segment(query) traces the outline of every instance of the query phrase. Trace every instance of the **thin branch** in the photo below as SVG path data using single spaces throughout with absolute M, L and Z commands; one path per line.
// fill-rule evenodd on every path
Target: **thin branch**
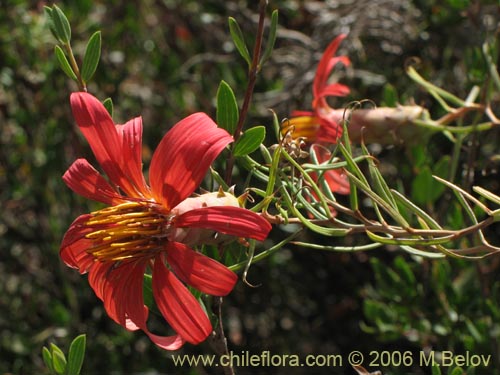
M 261 0 L 259 6 L 259 21 L 255 44 L 254 46 L 252 62 L 249 71 L 247 87 L 245 93 L 244 99 L 240 113 L 239 120 L 235 131 L 233 135 L 234 141 L 232 145 L 234 146 L 240 137 L 242 132 L 243 128 L 248 112 L 256 82 L 257 75 L 260 69 L 259 61 L 260 61 L 263 38 L 264 30 L 264 24 L 266 13 L 267 0 Z M 235 161 L 233 153 L 231 151 L 226 167 L 225 180 L 228 185 L 231 185 L 232 172 L 234 165 L 234 161 Z

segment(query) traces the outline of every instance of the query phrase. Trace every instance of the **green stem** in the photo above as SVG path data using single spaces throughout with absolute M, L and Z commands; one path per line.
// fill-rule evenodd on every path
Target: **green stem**
M 70 43 L 68 42 L 63 45 L 69 57 L 69 61 L 72 68 L 78 80 L 78 86 L 80 91 L 82 91 L 87 92 L 87 88 L 85 83 L 82 78 L 81 75 L 79 68 L 73 53 Z
M 491 122 L 486 122 L 474 125 L 470 125 L 466 126 L 458 127 L 443 125 L 436 122 L 431 122 L 414 119 L 413 122 L 415 125 L 436 131 L 436 132 L 441 131 L 448 131 L 455 134 L 469 134 L 475 132 L 482 131 L 486 131 L 491 129 L 498 125 Z
M 302 229 L 298 230 L 291 235 L 283 240 L 272 247 L 258 254 L 253 257 L 252 264 L 253 264 L 266 258 L 273 254 L 295 238 L 300 233 Z M 239 270 L 247 268 L 248 261 L 246 260 L 228 267 L 231 270 L 235 272 Z

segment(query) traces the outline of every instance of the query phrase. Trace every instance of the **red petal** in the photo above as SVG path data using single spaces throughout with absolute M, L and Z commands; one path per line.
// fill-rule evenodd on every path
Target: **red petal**
M 168 270 L 159 255 L 155 260 L 153 271 L 153 292 L 156 303 L 163 316 L 176 332 L 185 340 L 193 344 L 197 344 L 205 340 L 212 331 L 212 327 L 210 321 L 198 302 L 185 286 L 177 279 L 173 273 Z
M 87 160 L 83 159 L 77 159 L 68 169 L 63 176 L 63 180 L 69 188 L 78 194 L 86 198 L 104 203 L 110 205 L 112 205 L 122 201 L 122 198 L 99 173 L 93 166 L 89 164 Z
M 150 167 L 150 180 L 152 191 L 156 200 L 163 203 L 169 210 L 193 193 L 204 177 L 209 167 L 225 146 L 231 142 L 232 138 L 225 130 L 221 129 L 204 113 L 195 113 L 180 121 L 164 136 L 153 155 Z
M 91 215 L 80 215 L 71 225 L 67 232 L 64 235 L 60 249 L 60 255 L 65 264 L 73 268 L 77 268 L 82 274 L 87 272 L 94 263 L 94 257 L 86 252 L 87 249 L 92 246 L 92 241 L 85 238 L 85 235 L 92 231 L 92 229 L 84 225 L 91 217 Z
M 345 34 L 341 34 L 334 39 L 326 49 L 323 54 L 318 66 L 313 84 L 313 93 L 314 97 L 318 96 L 322 89 L 326 84 L 330 73 L 332 68 L 331 64 L 331 60 L 333 56 L 336 52 L 339 46 L 342 41 L 346 36 Z
M 261 241 L 265 239 L 272 227 L 269 222 L 256 213 L 243 208 L 228 206 L 216 206 L 190 210 L 177 217 L 175 223 L 175 227 L 185 227 L 209 229 L 226 234 L 241 237 L 252 238 Z
M 122 276 L 127 275 L 120 271 L 114 272 L 113 268 L 117 264 L 114 262 L 96 262 L 89 272 L 88 279 L 90 285 L 99 299 L 103 301 L 105 309 L 109 317 L 119 324 L 125 327 L 126 319 L 123 313 L 120 315 L 117 309 L 116 299 L 111 299 L 110 296 L 113 292 L 117 290 L 117 274 Z
M 346 195 L 350 193 L 350 185 L 349 180 L 343 169 L 336 169 L 334 170 L 329 170 L 324 173 L 324 177 L 330 188 L 332 192 Z
M 139 176 L 135 175 L 138 166 L 129 169 L 130 165 L 125 164 L 124 159 L 124 154 L 134 153 L 137 147 L 135 143 L 131 148 L 129 144 L 124 148 L 123 139 L 127 138 L 122 135 L 115 126 L 114 122 L 105 108 L 99 100 L 90 94 L 82 92 L 78 92 L 71 95 L 71 105 L 75 119 L 80 129 L 87 140 L 97 160 L 111 181 L 116 185 L 130 197 L 140 197 L 142 186 L 134 186 L 134 181 L 140 180 Z M 136 125 L 127 127 L 142 131 L 142 127 Z M 134 149 L 129 152 L 130 148 Z
M 122 125 L 116 125 L 116 128 L 121 138 L 122 148 L 123 166 L 127 175 L 131 180 L 136 189 L 137 193 L 146 198 L 150 197 L 149 189 L 146 184 L 142 170 L 142 134 L 143 132 L 142 117 L 137 117 Z
M 166 350 L 177 350 L 183 346 L 186 341 L 178 334 L 170 336 L 160 336 L 153 334 L 146 330 L 144 330 L 151 340 L 159 347 Z
M 314 113 L 310 111 L 295 110 L 293 111 L 292 111 L 291 115 L 292 119 L 294 117 L 300 117 L 305 116 L 310 117 L 315 115 Z
M 143 278 L 147 260 L 139 261 L 133 261 L 118 263 L 113 262 L 101 263 L 96 263 L 89 274 L 89 282 L 98 297 L 103 301 L 106 312 L 113 320 L 127 329 L 132 330 L 142 329 L 158 347 L 168 350 L 176 350 L 184 344 L 184 340 L 179 335 L 167 336 L 161 336 L 153 334 L 147 328 L 146 323 L 148 316 L 148 308 L 144 306 L 143 289 Z
M 344 96 L 349 95 L 350 91 L 349 87 L 339 83 L 335 83 L 333 84 L 327 85 L 321 89 L 322 90 L 318 93 L 318 97 L 316 99 L 323 97 L 330 96 Z
M 192 250 L 184 244 L 169 242 L 167 250 L 167 261 L 176 275 L 184 282 L 190 285 L 204 293 L 217 296 L 225 296 L 233 289 L 237 279 L 237 275 L 222 264 L 206 256 Z

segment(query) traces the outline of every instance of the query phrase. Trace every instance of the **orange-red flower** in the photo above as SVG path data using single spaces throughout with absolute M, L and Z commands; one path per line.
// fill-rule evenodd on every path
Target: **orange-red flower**
M 291 132 L 293 139 L 304 138 L 309 143 L 326 143 L 328 144 L 337 143 L 338 138 L 342 135 L 343 128 L 341 122 L 343 113 L 330 107 L 327 101 L 327 97 L 332 96 L 346 96 L 350 91 L 348 87 L 337 82 L 331 83 L 329 81 L 330 75 L 334 67 L 338 64 L 346 66 L 350 65 L 350 59 L 346 56 L 334 56 L 340 44 L 347 35 L 341 34 L 332 41 L 323 54 L 317 68 L 316 74 L 313 83 L 313 100 L 312 105 L 313 111 L 294 111 L 291 118 L 285 122 L 282 131 L 284 133 Z M 331 191 L 341 194 L 349 194 L 349 181 L 343 169 L 332 169 L 324 172 L 323 175 Z M 322 147 L 316 147 L 315 149 L 319 164 L 320 163 L 328 162 L 331 157 L 330 151 Z
M 221 129 L 204 113 L 196 113 L 180 121 L 162 139 L 151 160 L 148 186 L 142 173 L 142 121 L 140 117 L 133 119 L 122 125 L 116 125 L 102 104 L 92 95 L 80 92 L 71 94 L 71 105 L 77 124 L 88 141 L 96 159 L 107 176 L 108 181 L 85 159 L 77 159 L 62 177 L 65 183 L 75 192 L 87 198 L 104 203 L 107 207 L 95 212 L 79 216 L 71 225 L 62 241 L 60 255 L 67 265 L 78 269 L 82 274 L 88 272 L 89 283 L 103 303 L 107 313 L 115 321 L 130 330 L 142 329 L 161 349 L 176 350 L 186 342 L 197 344 L 205 340 L 212 330 L 211 323 L 199 303 L 184 284 L 188 284 L 206 294 L 221 296 L 229 294 L 238 277 L 224 265 L 191 249 L 183 239 L 186 232 L 199 230 L 264 240 L 272 227 L 260 215 L 217 199 L 200 198 L 201 204 L 184 203 L 199 185 L 211 164 L 232 138 L 225 130 Z M 148 309 L 144 304 L 143 277 L 148 268 L 152 274 L 153 295 L 160 313 L 177 333 L 171 336 L 161 336 L 151 333 L 147 327 Z
M 330 75 L 334 67 L 338 64 L 346 66 L 350 66 L 350 59 L 346 56 L 334 56 L 340 44 L 347 35 L 341 34 L 332 41 L 323 54 L 317 68 L 316 74 L 313 83 L 313 98 L 312 107 L 313 111 L 296 111 L 292 112 L 292 117 L 285 125 L 284 132 L 293 129 L 293 138 L 306 137 L 309 143 L 317 142 L 336 143 L 338 138 L 342 135 L 341 113 L 331 108 L 327 101 L 327 97 L 334 96 L 344 96 L 349 94 L 350 89 L 346 86 L 337 82 L 329 83 Z

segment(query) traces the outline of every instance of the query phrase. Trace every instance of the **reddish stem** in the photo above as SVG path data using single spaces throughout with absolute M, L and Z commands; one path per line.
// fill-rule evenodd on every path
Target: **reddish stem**
M 233 147 L 241 136 L 245 120 L 247 116 L 254 89 L 256 81 L 257 75 L 260 69 L 260 61 L 264 30 L 265 12 L 267 4 L 267 0 L 261 0 L 259 6 L 259 20 L 257 33 L 253 53 L 252 63 L 249 69 L 248 81 L 238 123 L 235 131 L 233 135 L 234 140 Z M 227 163 L 225 177 L 225 181 L 227 185 L 231 185 L 232 172 L 234 165 L 234 156 L 231 152 Z

